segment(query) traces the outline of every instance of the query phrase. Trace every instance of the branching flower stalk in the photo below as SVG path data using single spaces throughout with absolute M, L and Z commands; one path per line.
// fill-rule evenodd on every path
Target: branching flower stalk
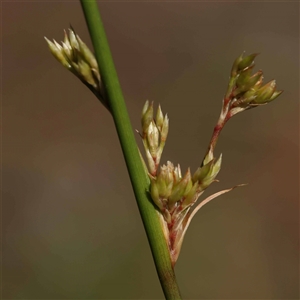
M 243 54 L 238 57 L 233 64 L 229 80 L 229 84 L 224 98 L 223 99 L 222 107 L 218 122 L 214 128 L 213 134 L 207 152 L 207 159 L 210 159 L 216 145 L 220 133 L 229 119 L 235 115 L 246 110 L 254 108 L 258 106 L 264 105 L 276 99 L 283 91 L 280 90 L 276 91 L 276 81 L 272 80 L 263 86 L 262 87 L 263 77 L 262 69 L 252 75 L 252 72 L 255 65 L 254 60 L 258 54 L 256 53 L 243 57 Z
M 263 85 L 263 72 L 260 70 L 252 75 L 256 53 L 244 57 L 243 54 L 236 59 L 231 70 L 227 91 L 222 102 L 221 112 L 206 153 L 200 165 L 192 175 L 190 168 L 182 175 L 180 165 L 175 166 L 168 160 L 166 164 L 160 165 L 161 156 L 165 145 L 169 129 L 169 117 L 163 114 L 159 105 L 154 117 L 153 102 L 146 101 L 142 111 L 142 131 L 140 135 L 142 139 L 145 151 L 148 169 L 145 162 L 138 163 L 139 158 L 130 124 L 120 90 L 118 96 L 114 95 L 115 88 L 118 84 L 115 73 L 111 76 L 111 72 L 115 72 L 109 60 L 109 65 L 105 65 L 107 59 L 110 55 L 108 45 L 105 54 L 102 58 L 97 51 L 97 61 L 94 55 L 71 27 L 68 34 L 65 31 L 64 40 L 60 45 L 56 41 L 52 42 L 46 38 L 50 51 L 61 64 L 79 78 L 96 96 L 112 115 L 114 119 L 133 186 L 153 255 L 157 270 L 166 299 L 181 299 L 173 269 L 179 255 L 184 237 L 191 220 L 202 207 L 213 199 L 243 184 L 217 192 L 203 200 L 193 208 L 199 198 L 212 183 L 218 181 L 216 178 L 221 168 L 222 154 L 217 158 L 213 155 L 218 138 L 227 121 L 236 114 L 269 103 L 279 96 L 283 92 L 276 90 L 275 79 Z M 86 15 L 94 14 L 95 2 L 82 0 Z M 101 26 L 97 14 L 90 27 Z M 101 74 L 99 66 L 100 59 L 107 70 Z M 102 79 L 102 74 L 106 79 L 105 85 Z M 135 151 L 137 158 L 132 156 Z M 146 171 L 150 179 L 147 180 Z M 111 85 L 110 80 L 115 81 Z M 95 47 L 95 37 L 93 41 Z
M 173 266 L 174 266 L 178 258 L 186 231 L 192 219 L 197 211 L 205 204 L 217 197 L 230 191 L 241 184 L 229 189 L 221 191 L 210 196 L 201 202 L 192 211 L 192 207 L 204 192 L 212 183 L 217 181 L 216 177 L 221 169 L 222 155 L 217 159 L 214 154 L 216 144 L 221 131 L 228 120 L 238 113 L 271 102 L 280 95 L 283 91 L 276 91 L 275 79 L 262 86 L 263 74 L 261 70 L 252 75 L 251 73 L 254 67 L 254 59 L 258 54 L 252 54 L 245 57 L 242 55 L 238 57 L 234 63 L 231 71 L 228 89 L 222 103 L 222 107 L 219 119 L 214 129 L 212 137 L 206 154 L 200 166 L 192 176 L 189 168 L 182 177 L 179 163 L 176 167 L 169 161 L 164 165 L 159 168 L 159 163 L 166 140 L 169 128 L 169 119 L 167 115 L 163 116 L 160 105 L 157 110 L 156 117 L 154 119 L 153 107 L 153 103 L 146 102 L 142 111 L 142 138 L 148 163 L 148 171 L 151 182 L 150 191 L 152 199 L 158 209 L 161 225 L 163 229 L 165 238 L 168 244 Z

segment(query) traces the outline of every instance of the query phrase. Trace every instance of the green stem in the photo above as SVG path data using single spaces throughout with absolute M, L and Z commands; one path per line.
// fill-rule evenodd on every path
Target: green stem
M 117 75 L 104 29 L 99 12 L 96 0 L 81 0 L 81 3 L 91 37 L 104 86 L 106 91 L 110 109 L 114 120 L 133 188 L 139 209 L 151 249 L 156 268 L 164 294 L 167 299 L 181 299 L 179 289 L 176 280 L 174 270 L 172 266 L 168 247 L 161 228 L 158 214 L 147 193 L 149 186 L 149 179 L 146 173 L 140 157 L 129 117 Z

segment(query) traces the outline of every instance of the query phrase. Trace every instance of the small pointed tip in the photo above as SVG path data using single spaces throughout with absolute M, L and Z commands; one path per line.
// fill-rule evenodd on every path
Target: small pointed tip
M 48 46 L 50 49 L 51 50 L 53 50 L 57 48 L 57 44 L 56 46 L 55 41 L 54 39 L 53 42 L 48 39 L 48 38 L 44 36 L 45 41 L 47 42 Z
M 55 40 L 53 38 L 53 42 L 46 37 L 45 35 L 44 38 L 48 44 L 48 45 L 52 45 L 51 46 L 55 44 Z
M 74 33 L 75 31 L 71 23 L 69 23 L 69 30 L 72 30 Z
M 188 176 L 189 177 L 191 177 L 191 173 L 190 168 L 189 166 L 186 173 Z
M 264 85 L 267 86 L 274 88 L 275 86 L 276 88 L 276 79 L 273 79 L 271 80 Z
M 78 34 L 74 34 L 76 35 L 76 38 L 81 45 L 83 42 L 80 38 Z

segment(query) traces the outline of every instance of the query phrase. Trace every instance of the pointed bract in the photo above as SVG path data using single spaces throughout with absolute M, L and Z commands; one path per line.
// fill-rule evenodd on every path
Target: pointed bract
M 279 91 L 274 91 L 274 93 L 273 94 L 269 100 L 266 101 L 269 102 L 270 102 L 274 100 L 283 93 L 283 90 L 277 90 Z
M 276 81 L 274 80 L 272 80 L 260 88 L 257 92 L 257 96 L 254 102 L 257 103 L 264 103 L 268 101 L 272 96 L 276 88 Z
M 77 50 L 79 51 L 80 49 L 79 44 L 77 40 L 76 36 L 73 30 L 71 29 L 69 29 L 69 41 L 70 43 L 72 48 Z
M 165 115 L 165 116 L 162 127 L 161 132 L 161 140 L 164 141 L 168 138 L 167 137 L 169 129 L 169 119 L 167 115 Z
M 157 184 L 155 180 L 152 180 L 151 185 L 150 192 L 151 190 L 151 197 L 154 202 L 158 207 L 159 209 L 163 210 L 163 205 L 160 199 L 159 194 L 159 189 Z
M 159 132 L 154 122 L 152 121 L 151 121 L 148 127 L 148 129 L 146 135 L 150 152 L 153 157 L 156 157 L 156 153 L 159 143 Z
M 208 174 L 212 167 L 214 160 L 211 160 L 211 161 L 201 167 L 198 168 L 194 174 L 192 178 L 193 182 L 200 182 L 204 180 L 204 179 Z
M 238 75 L 238 71 L 239 71 L 238 67 L 243 58 L 243 53 L 234 61 L 231 72 L 231 77 L 236 77 Z
M 144 114 L 143 112 L 142 119 L 142 128 L 144 133 L 147 132 L 148 128 L 150 124 L 153 120 L 153 102 L 151 102 L 150 105 L 147 105 L 147 109 Z
M 157 110 L 156 119 L 156 124 L 159 130 L 160 130 L 161 132 L 162 128 L 164 121 L 163 112 L 162 114 L 161 106 L 159 105 Z
M 60 46 L 59 44 L 55 44 L 45 37 L 44 37 L 49 47 L 50 51 L 57 60 L 65 67 L 69 69 L 71 68 L 71 66 L 68 62 L 65 56 L 61 50 L 61 46 L 60 49 L 58 46 Z
M 85 82 L 86 82 L 95 88 L 97 87 L 97 83 L 95 82 L 94 77 L 91 70 L 89 65 L 83 61 L 79 61 L 78 63 L 79 71 Z
M 245 57 L 239 62 L 238 66 L 238 70 L 240 70 L 240 71 L 245 69 L 253 65 L 254 61 L 254 60 L 259 53 L 254 53 L 252 54 L 251 54 Z
M 188 192 L 185 197 L 182 203 L 182 207 L 184 208 L 192 204 L 197 200 L 200 195 L 198 192 L 199 186 L 198 182 L 195 182 L 194 184 Z
M 90 66 L 91 68 L 98 69 L 98 65 L 96 59 L 94 55 L 87 46 L 80 38 L 77 34 L 76 37 L 76 38 L 79 45 L 81 55 L 82 55 L 85 60 Z
M 172 208 L 175 204 L 178 201 L 183 197 L 188 187 L 190 188 L 192 183 L 191 180 L 191 176 L 189 168 L 188 170 L 184 176 L 178 184 L 176 184 L 172 191 L 171 195 L 170 195 L 168 203 L 170 208 Z M 190 183 L 191 181 L 191 185 Z

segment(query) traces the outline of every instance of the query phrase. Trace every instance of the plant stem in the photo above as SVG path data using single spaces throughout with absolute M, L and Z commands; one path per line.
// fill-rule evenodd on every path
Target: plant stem
M 172 266 L 168 247 L 161 228 L 158 214 L 148 195 L 147 191 L 149 187 L 149 179 L 143 165 L 140 157 L 129 117 L 113 61 L 104 29 L 99 12 L 96 0 L 81 0 L 82 7 L 93 44 L 97 61 L 107 96 L 109 107 L 113 117 L 120 142 L 135 195 L 144 226 L 146 231 L 158 275 L 166 299 L 181 299 L 179 289 L 176 280 L 174 270 Z

